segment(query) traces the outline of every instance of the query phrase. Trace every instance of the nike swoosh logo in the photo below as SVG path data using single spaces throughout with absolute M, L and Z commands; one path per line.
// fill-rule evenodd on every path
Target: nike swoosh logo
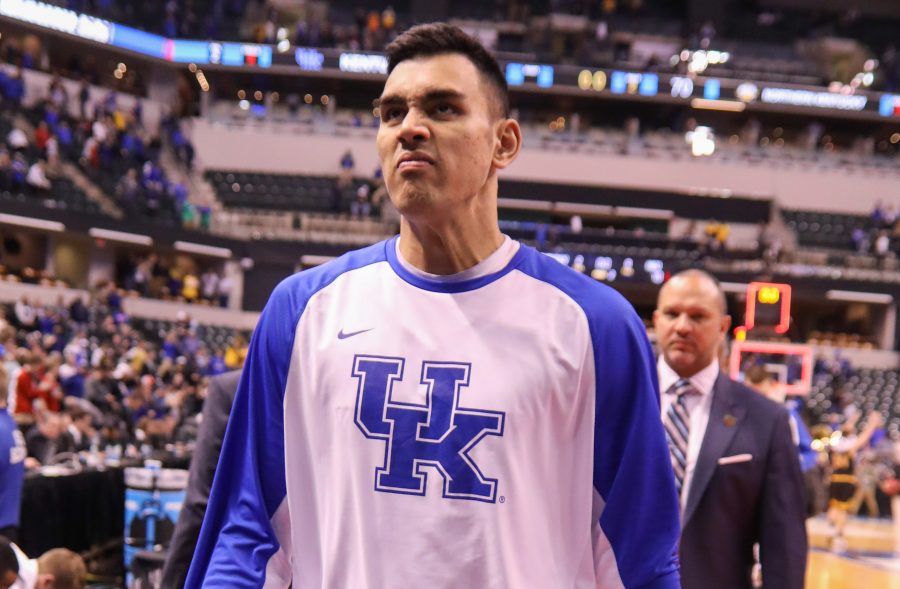
M 375 328 L 370 328 L 353 332 L 345 333 L 342 328 L 337 337 L 340 340 L 346 339 L 372 330 Z

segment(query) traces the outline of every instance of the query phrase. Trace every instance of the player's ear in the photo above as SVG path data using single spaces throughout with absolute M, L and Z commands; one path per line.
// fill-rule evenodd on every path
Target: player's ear
M 55 576 L 52 574 L 43 573 L 38 575 L 37 580 L 34 586 L 37 589 L 54 589 L 55 585 Z
M 512 163 L 516 158 L 522 146 L 522 139 L 521 128 L 516 120 L 508 118 L 503 118 L 498 121 L 496 128 L 496 136 L 497 140 L 495 144 L 493 163 L 494 168 L 499 169 L 503 169 Z
M 732 323 L 732 317 L 726 314 L 722 317 L 721 332 L 726 335 L 727 335 Z

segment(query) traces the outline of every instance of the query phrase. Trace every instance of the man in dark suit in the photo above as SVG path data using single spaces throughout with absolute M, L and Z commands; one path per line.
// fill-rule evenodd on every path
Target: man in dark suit
M 170 589 L 182 589 L 194 551 L 206 508 L 230 412 L 240 377 L 241 371 L 232 371 L 210 379 L 207 397 L 204 403 L 202 421 L 199 428 L 197 442 L 191 462 L 187 494 L 173 536 L 164 568 L 161 586 Z
M 673 277 L 661 290 L 653 318 L 661 355 L 658 362 L 663 422 L 665 426 L 682 507 L 682 534 L 679 549 L 683 589 L 750 589 L 754 544 L 759 543 L 763 585 L 767 589 L 803 589 L 807 550 L 805 525 L 804 484 L 791 434 L 787 410 L 726 376 L 720 369 L 717 356 L 731 324 L 723 292 L 714 277 L 700 270 L 688 270 Z

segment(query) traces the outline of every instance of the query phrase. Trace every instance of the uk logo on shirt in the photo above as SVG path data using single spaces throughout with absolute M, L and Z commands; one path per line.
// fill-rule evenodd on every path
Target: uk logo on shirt
M 424 404 L 403 403 L 392 400 L 391 392 L 395 383 L 403 380 L 405 358 L 358 355 L 354 358 L 352 374 L 358 381 L 355 422 L 365 437 L 385 442 L 385 456 L 383 464 L 375 469 L 375 491 L 425 496 L 428 468 L 443 478 L 443 498 L 496 502 L 498 481 L 484 475 L 468 454 L 485 436 L 503 436 L 505 417 L 503 412 L 479 410 L 459 406 L 460 389 L 469 385 L 471 365 L 467 363 L 426 361 L 422 363 L 420 383 L 426 388 Z

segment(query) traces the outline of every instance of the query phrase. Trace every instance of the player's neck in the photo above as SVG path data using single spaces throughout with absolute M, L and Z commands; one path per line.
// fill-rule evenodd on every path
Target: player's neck
M 448 275 L 459 273 L 474 266 L 492 254 L 503 242 L 504 237 L 500 231 L 495 212 L 461 222 L 457 219 L 444 219 L 439 223 L 430 223 L 411 221 L 403 217 L 401 223 L 399 250 L 402 257 L 414 267 L 431 274 Z

